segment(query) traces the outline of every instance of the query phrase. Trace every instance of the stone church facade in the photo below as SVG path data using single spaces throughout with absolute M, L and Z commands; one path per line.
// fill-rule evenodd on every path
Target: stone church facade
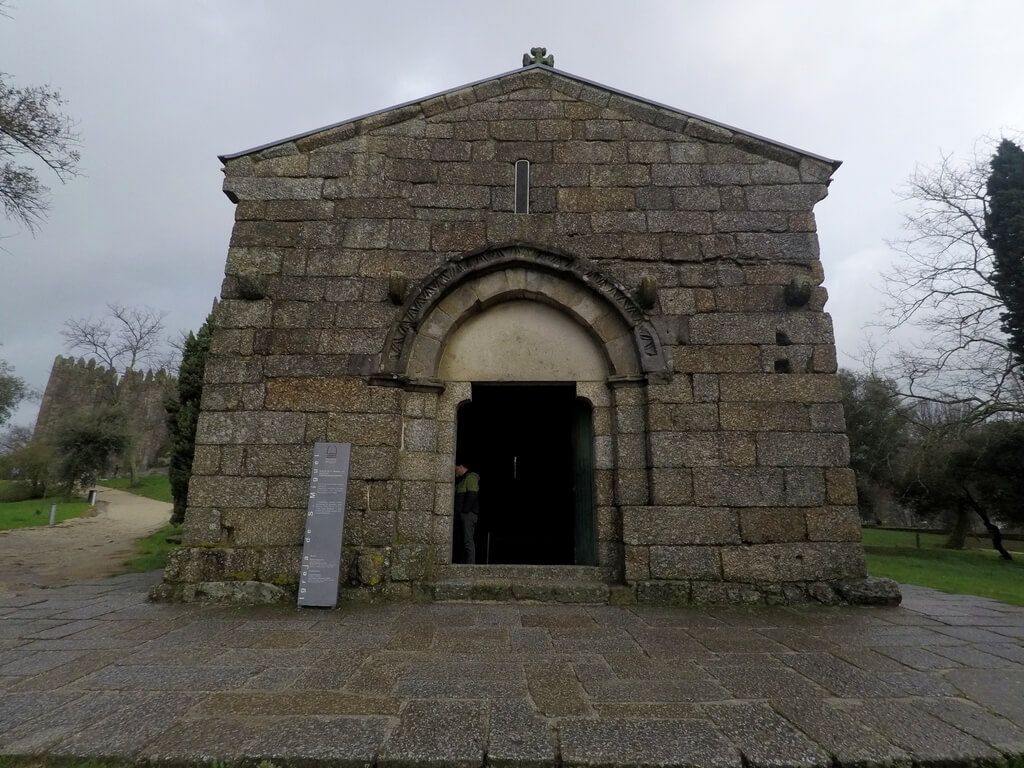
M 346 442 L 353 446 L 344 532 L 343 592 L 350 596 L 705 602 L 854 602 L 878 598 L 879 586 L 866 578 L 855 495 L 813 212 L 839 163 L 590 82 L 538 62 L 509 73 L 222 159 L 226 192 L 237 208 L 205 385 L 182 548 L 173 553 L 161 592 L 170 596 L 288 596 L 298 581 L 313 443 Z M 453 465 L 458 459 L 481 471 L 479 565 L 460 564 L 453 513 Z

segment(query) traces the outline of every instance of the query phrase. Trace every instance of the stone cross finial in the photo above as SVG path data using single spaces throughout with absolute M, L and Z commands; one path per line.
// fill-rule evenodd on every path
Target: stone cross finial
M 535 47 L 530 49 L 530 53 L 523 55 L 523 67 L 533 64 L 541 64 L 550 67 L 554 67 L 554 56 L 547 54 L 546 48 L 542 47 Z

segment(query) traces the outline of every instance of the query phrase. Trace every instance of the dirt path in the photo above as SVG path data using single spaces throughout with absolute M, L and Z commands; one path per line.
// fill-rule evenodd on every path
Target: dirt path
M 114 489 L 99 488 L 99 512 L 94 516 L 73 519 L 53 527 L 41 526 L 0 532 L 0 593 L 18 591 L 30 587 L 50 587 L 114 575 L 124 571 L 124 564 L 134 553 L 134 542 L 154 532 L 169 521 L 172 505 Z

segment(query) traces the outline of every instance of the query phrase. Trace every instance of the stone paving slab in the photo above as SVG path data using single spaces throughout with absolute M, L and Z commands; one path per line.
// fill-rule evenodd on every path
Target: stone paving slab
M 1024 608 L 907 586 L 901 608 L 704 608 L 457 603 L 348 606 L 336 611 L 152 604 L 145 596 L 156 575 L 130 575 L 86 584 L 0 596 L 0 755 L 106 758 L 143 762 L 273 760 L 296 764 L 391 767 L 661 766 L 794 768 L 941 765 L 1011 767 L 1024 759 Z

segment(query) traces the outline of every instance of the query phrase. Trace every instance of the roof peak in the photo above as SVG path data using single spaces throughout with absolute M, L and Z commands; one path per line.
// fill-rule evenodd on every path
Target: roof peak
M 692 120 L 694 131 L 685 131 L 693 135 L 717 141 L 737 141 L 762 146 L 765 150 L 787 158 L 795 155 L 812 159 L 838 168 L 841 162 L 708 118 L 657 102 L 553 67 L 553 56 L 546 54 L 546 49 L 536 48 L 532 51 L 545 52 L 540 60 L 525 63 L 530 54 L 524 55 L 524 66 L 492 76 L 291 136 L 238 152 L 220 155 L 219 160 L 225 162 L 279 147 L 297 141 L 299 151 L 304 151 L 303 144 L 318 146 L 324 142 L 308 138 L 320 134 L 331 134 L 331 141 L 339 141 L 357 134 L 409 119 L 423 112 L 423 107 L 440 100 L 449 104 L 453 95 L 458 103 L 464 93 L 507 78 L 526 77 L 530 72 L 542 73 L 564 81 L 571 81 L 586 91 L 595 89 L 634 103 L 635 109 L 628 110 L 638 119 L 644 119 L 667 129 L 683 132 L 682 126 L 688 126 Z M 476 102 L 477 96 L 470 93 L 471 100 Z

